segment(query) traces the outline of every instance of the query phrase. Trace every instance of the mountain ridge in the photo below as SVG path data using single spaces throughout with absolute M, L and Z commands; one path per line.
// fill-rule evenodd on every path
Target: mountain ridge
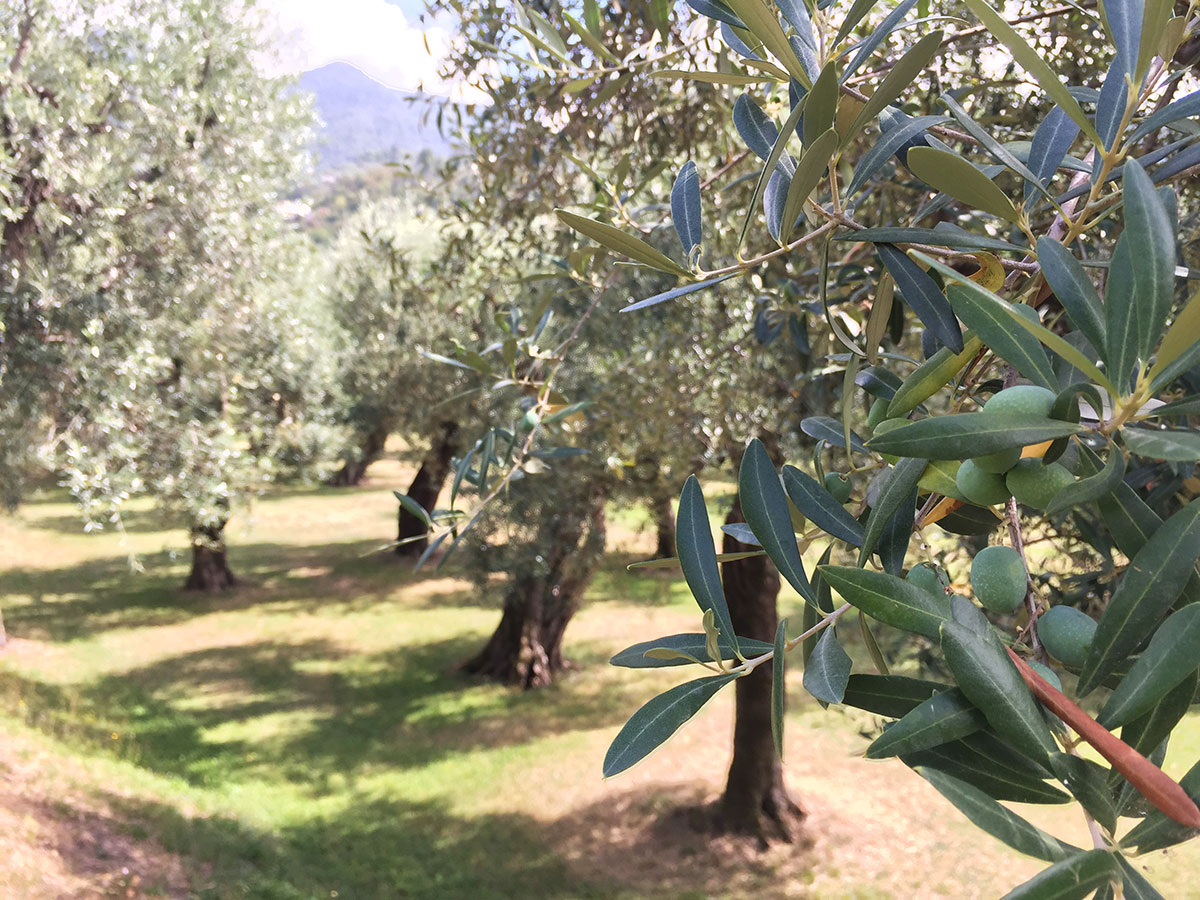
M 442 136 L 433 121 L 436 117 L 435 98 L 390 87 L 367 74 L 349 62 L 338 60 L 305 72 L 299 78 L 299 87 L 312 93 L 322 124 L 314 150 L 318 159 L 319 168 L 326 170 L 366 163 L 393 162 L 428 149 L 442 156 L 450 150 L 450 142 Z

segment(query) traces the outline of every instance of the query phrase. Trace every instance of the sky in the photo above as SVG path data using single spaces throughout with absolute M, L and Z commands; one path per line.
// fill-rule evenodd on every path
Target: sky
M 282 34 L 279 66 L 286 71 L 302 72 L 336 61 L 346 61 L 388 87 L 411 91 L 423 90 L 459 102 L 486 102 L 485 96 L 464 85 L 444 82 L 438 75 L 439 63 L 449 45 L 451 34 L 434 22 L 418 20 L 425 5 L 422 0 L 263 0 L 260 4 Z

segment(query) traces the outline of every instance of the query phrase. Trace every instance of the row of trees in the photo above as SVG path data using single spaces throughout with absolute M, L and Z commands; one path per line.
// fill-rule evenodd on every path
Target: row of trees
M 500 446 L 528 443 L 535 453 L 501 481 L 550 469 L 550 476 L 511 482 L 508 508 L 487 507 L 462 552 L 472 572 L 507 572 L 498 631 L 465 668 L 527 688 L 545 684 L 563 667 L 562 638 L 604 551 L 606 504 L 646 500 L 655 512 L 661 556 L 675 552 L 671 496 L 686 475 L 733 457 L 781 402 L 803 411 L 824 388 L 810 362 L 833 347 L 821 338 L 811 347 L 804 315 L 784 312 L 782 269 L 763 279 L 757 304 L 713 294 L 688 324 L 661 317 L 652 329 L 618 312 L 624 298 L 658 292 L 669 280 L 642 269 L 606 276 L 603 257 L 575 250 L 549 211 L 586 184 L 597 204 L 655 205 L 666 176 L 653 160 L 685 152 L 716 167 L 740 162 L 726 135 L 714 141 L 699 127 L 707 104 L 733 105 L 719 88 L 663 105 L 661 87 L 639 63 L 609 86 L 560 94 L 547 112 L 537 73 L 517 72 L 495 84 L 495 104 L 472 123 L 471 165 L 433 174 L 424 160 L 420 205 L 402 196 L 366 204 L 342 223 L 336 240 L 320 250 L 281 210 L 303 175 L 312 117 L 302 97 L 255 68 L 252 8 L 220 0 L 169 4 L 29 3 L 3 11 L 8 67 L 0 86 L 9 164 L 4 170 L 3 485 L 12 504 L 48 469 L 70 488 L 90 528 L 117 521 L 128 499 L 148 494 L 192 535 L 191 589 L 224 590 L 236 584 L 225 546 L 226 525 L 248 498 L 272 481 L 297 477 L 355 485 L 397 431 L 428 452 L 408 493 L 418 508 L 432 509 L 451 474 L 461 492 L 496 493 Z M 624 11 L 606 10 L 607 40 L 623 52 L 659 52 L 649 8 Z M 745 567 L 749 615 L 773 617 L 778 579 L 758 563 Z M 426 549 L 425 522 L 409 508 L 399 513 L 397 553 L 419 556 Z M 776 797 L 782 789 L 778 766 L 760 739 L 738 769 L 765 772 Z M 460 21 L 465 36 L 496 40 L 497 11 L 474 7 Z M 731 817 L 746 827 L 758 822 L 758 795 L 731 790 Z M 456 65 L 467 75 L 482 61 L 468 41 Z M 603 146 L 608 157 L 583 166 L 578 150 Z M 655 117 L 674 126 L 666 140 L 645 124 Z M 600 109 L 610 120 L 603 129 L 587 113 Z M 654 237 L 669 252 L 671 239 L 661 227 Z
M 306 104 L 281 81 L 263 77 L 251 62 L 256 47 L 240 6 L 206 3 L 59 4 L 30 0 L 1 10 L 7 65 L 0 79 L 0 106 L 5 158 L 3 185 L 3 375 L 4 487 L 9 503 L 20 499 L 31 474 L 48 461 L 63 477 L 91 523 L 114 516 L 128 496 L 150 492 L 188 524 L 196 550 L 191 585 L 215 589 L 229 583 L 220 536 L 240 493 L 263 480 L 287 428 L 308 426 L 309 374 L 322 368 L 306 338 L 322 329 L 289 300 L 300 292 L 307 260 L 276 208 L 280 190 L 297 174 L 308 137 Z
M 476 470 L 487 424 L 506 415 L 510 435 L 554 413 L 565 391 L 591 403 L 587 413 L 538 430 L 578 445 L 584 427 L 592 453 L 574 460 L 560 447 L 539 465 L 585 471 L 600 487 L 562 507 L 565 534 L 603 535 L 603 506 L 608 499 L 648 499 L 657 511 L 663 555 L 672 552 L 671 496 L 680 477 L 732 454 L 755 428 L 753 416 L 726 420 L 721 411 L 766 390 L 793 396 L 810 354 L 801 326 L 782 324 L 767 285 L 755 311 L 717 299 L 704 311 L 702 328 L 715 339 L 680 347 L 686 328 L 644 330 L 616 313 L 617 298 L 659 289 L 666 281 L 643 272 L 599 283 L 600 259 L 543 245 L 555 222 L 545 212 L 589 180 L 601 204 L 615 193 L 649 203 L 661 182 L 662 168 L 633 185 L 630 174 L 647 160 L 704 144 L 695 125 L 702 98 L 685 97 L 670 114 L 678 129 L 668 143 L 643 126 L 651 115 L 664 116 L 655 82 L 637 69 L 614 90 L 563 94 L 548 116 L 524 72 L 496 86 L 495 104 L 472 123 L 469 163 L 435 172 L 427 158 L 398 178 L 418 194 L 369 202 L 341 224 L 337 239 L 319 250 L 283 211 L 305 174 L 312 117 L 303 96 L 255 67 L 254 7 L 230 0 L 120 5 L 33 0 L 4 9 L 7 68 L 0 89 L 8 162 L 4 169 L 3 487 L 12 505 L 48 470 L 72 491 L 90 528 L 116 522 L 130 497 L 150 495 L 192 534 L 193 562 L 188 587 L 220 591 L 236 583 L 225 548 L 226 525 L 248 498 L 271 481 L 299 477 L 355 485 L 397 431 L 428 452 L 409 492 L 419 506 L 432 508 L 453 467 L 476 446 Z M 540 534 L 509 534 L 518 550 L 501 635 L 470 668 L 527 686 L 546 682 L 561 662 L 561 635 L 600 556 L 594 539 L 589 553 L 562 553 L 555 528 Z M 639 48 L 654 34 L 644 11 L 606 13 L 617 45 Z M 487 518 L 468 557 L 480 573 L 496 567 L 494 544 L 511 524 Z M 722 396 L 692 389 L 689 408 L 678 411 L 662 400 L 704 372 L 722 373 Z M 425 548 L 423 522 L 401 510 L 397 552 L 419 555 Z M 471 8 L 460 23 L 465 37 L 491 38 L 499 11 Z M 767 341 L 792 370 L 782 377 L 763 358 L 747 369 L 746 344 Z M 557 390 L 540 390 L 571 344 L 583 349 L 588 365 L 561 372 Z M 538 632 L 525 624 L 524 599 L 537 594 L 552 598 Z M 613 157 L 587 173 L 571 145 L 606 146 Z M 620 129 L 598 129 L 581 113 L 600 107 L 620 118 Z M 558 552 L 574 575 L 529 564 Z M 467 75 L 481 60 L 466 41 L 459 71 Z M 664 415 L 648 421 L 629 410 L 657 402 Z M 489 488 L 476 476 L 460 477 L 464 491 Z M 653 363 L 653 370 L 626 365 L 628 352 Z M 457 368 L 430 358 L 429 350 L 455 360 Z M 716 165 L 727 147 L 707 147 Z M 517 661 L 551 659 L 549 667 Z
M 419 386 L 418 349 L 477 335 L 459 299 L 443 304 L 420 257 L 408 245 L 417 233 L 426 258 L 438 244 L 437 197 L 455 203 L 470 191 L 469 182 L 424 158 L 398 182 L 423 185 L 419 204 L 404 198 L 371 201 L 341 224 L 335 247 L 321 248 L 287 210 L 307 175 L 314 122 L 309 100 L 290 80 L 263 74 L 260 13 L 242 0 L 178 0 L 170 3 L 25 0 L 0 8 L 0 256 L 0 490 L 12 507 L 48 472 L 71 490 L 89 529 L 116 523 L 130 497 L 149 496 L 190 533 L 194 559 L 187 587 L 222 591 L 236 581 L 226 558 L 225 526 L 249 497 L 279 478 L 357 480 L 390 431 L 402 426 L 422 435 L 433 396 Z

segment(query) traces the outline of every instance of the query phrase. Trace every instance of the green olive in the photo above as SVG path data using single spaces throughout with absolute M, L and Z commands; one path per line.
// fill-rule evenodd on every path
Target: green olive
M 1043 465 L 1040 459 L 1031 458 L 1022 460 L 1006 475 L 1005 480 L 1008 490 L 1020 503 L 1043 511 L 1061 490 L 1074 481 L 1073 477 L 1065 467 L 1057 463 Z
M 887 433 L 899 427 L 909 424 L 909 420 L 904 417 L 896 418 L 886 419 L 878 424 L 874 429 L 873 435 L 876 436 Z
M 984 406 L 984 412 L 992 414 L 996 413 L 1007 414 L 1021 414 L 1040 417 L 1048 417 L 1056 399 L 1055 393 L 1043 387 L 1031 385 L 1018 385 L 1003 390 L 994 395 Z
M 982 549 L 975 557 L 972 563 L 970 579 L 976 597 L 983 606 L 990 611 L 1001 614 L 1012 613 L 1020 606 L 1026 594 L 1027 584 L 1027 574 L 1020 555 L 1013 548 L 1005 546 L 993 546 Z
M 1027 664 L 1052 686 L 1061 691 L 1062 687 L 1061 681 L 1057 674 L 1047 666 L 1036 660 L 1027 660 Z
M 919 563 L 911 568 L 905 576 L 905 580 L 929 593 L 939 596 L 944 596 L 945 588 L 949 586 L 949 579 L 947 573 L 942 567 L 924 563 Z
M 969 501 L 980 506 L 990 506 L 1005 502 L 1010 495 L 1003 475 L 984 472 L 973 460 L 967 460 L 960 465 L 955 478 L 956 485 L 960 493 Z
M 1067 606 L 1057 606 L 1050 609 L 1037 620 L 1037 634 L 1047 652 L 1066 666 L 1073 668 L 1082 667 L 1095 634 L 1096 621 L 1076 608 Z
M 1013 468 L 1020 459 L 1021 448 L 1013 448 L 1008 450 L 1000 451 L 995 453 L 973 458 L 973 462 L 978 469 L 986 473 L 1001 475 Z
M 827 491 L 840 503 L 846 503 L 850 498 L 852 489 L 849 480 L 836 473 L 827 473 L 824 477 L 824 485 Z
M 907 418 L 900 417 L 900 418 L 885 419 L 876 426 L 872 435 L 876 437 L 911 423 Z M 890 454 L 881 454 L 882 458 L 893 464 L 897 462 L 900 457 Z

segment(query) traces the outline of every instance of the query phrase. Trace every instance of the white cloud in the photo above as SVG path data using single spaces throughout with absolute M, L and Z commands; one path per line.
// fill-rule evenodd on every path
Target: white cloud
M 453 39 L 452 32 L 434 22 L 410 20 L 400 8 L 383 0 L 265 0 L 261 3 L 270 23 L 280 31 L 278 67 L 291 72 L 305 71 L 336 61 L 347 62 L 389 87 L 411 91 L 421 90 L 462 103 L 488 103 L 487 96 L 462 82 L 447 82 L 438 71 Z

